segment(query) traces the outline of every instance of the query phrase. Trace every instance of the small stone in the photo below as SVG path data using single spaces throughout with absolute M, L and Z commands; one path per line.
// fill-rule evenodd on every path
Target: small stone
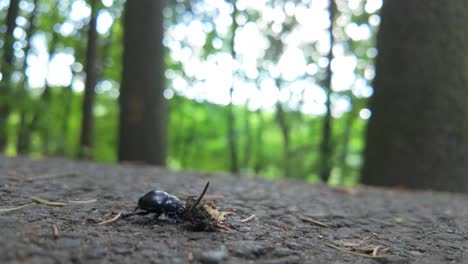
M 243 233 L 250 232 L 252 229 L 251 228 L 246 226 L 243 226 L 238 229 L 240 232 L 245 232 Z
M 126 254 L 130 254 L 133 250 L 132 248 L 126 247 L 115 247 L 113 250 L 115 253 L 123 255 Z
M 99 247 L 91 247 L 93 248 L 89 248 L 85 253 L 85 255 L 87 258 L 94 259 L 99 259 L 103 257 L 107 254 L 107 249 Z
M 257 235 L 253 233 L 246 233 L 245 235 L 244 233 L 243 239 L 246 240 L 255 240 L 257 239 Z
M 294 255 L 296 255 L 300 253 L 297 251 L 291 250 L 287 248 L 276 248 L 272 253 L 273 256 L 278 257 L 284 257 Z
M 263 245 L 254 242 L 248 241 L 237 241 L 232 244 L 232 250 L 236 256 L 242 257 L 246 257 L 261 256 L 266 254 L 270 249 Z
M 228 256 L 228 252 L 227 248 L 223 245 L 217 249 L 212 251 L 208 251 L 201 253 L 199 259 L 201 263 L 212 264 L 220 263 L 220 262 Z
M 275 259 L 266 260 L 258 263 L 267 264 L 290 264 L 303 263 L 303 262 L 299 256 L 288 256 L 290 257 L 286 257 Z
M 61 246 L 59 247 L 63 249 L 79 250 L 79 249 L 81 246 L 81 241 L 78 239 L 64 238 L 62 238 L 57 241 L 57 245 Z
M 300 250 L 304 249 L 304 247 L 298 244 L 293 242 L 288 242 L 290 243 L 287 243 L 288 248 L 294 250 Z

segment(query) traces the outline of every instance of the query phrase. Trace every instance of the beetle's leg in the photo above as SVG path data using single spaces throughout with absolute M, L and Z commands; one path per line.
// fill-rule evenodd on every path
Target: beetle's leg
M 161 221 L 166 222 L 170 224 L 176 224 L 177 222 L 178 221 L 174 218 L 172 218 L 168 216 L 168 217 L 158 220 Z
M 159 217 L 161 214 L 161 212 L 153 212 L 154 214 L 154 219 L 159 219 Z
M 121 218 L 124 218 L 136 215 L 146 215 L 150 213 L 151 212 L 146 211 L 140 212 L 135 212 L 135 209 L 134 211 L 129 213 L 123 214 L 122 214 Z

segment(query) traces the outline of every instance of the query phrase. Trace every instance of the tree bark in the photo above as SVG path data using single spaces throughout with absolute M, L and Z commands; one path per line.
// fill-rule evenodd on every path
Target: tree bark
M 165 165 L 166 159 L 166 140 L 167 116 L 166 101 L 163 95 L 165 85 L 164 68 L 163 27 L 163 13 L 164 1 L 144 0 L 140 1 L 127 1 L 125 5 L 124 30 L 123 77 L 120 98 L 120 112 L 119 161 L 139 161 L 157 165 Z
M 254 169 L 254 173 L 258 175 L 264 168 L 264 163 L 263 144 L 264 128 L 265 124 L 262 110 L 260 107 L 256 112 L 257 119 L 258 125 L 255 137 L 256 150 L 255 153 L 255 160 L 253 168 Z
M 30 132 L 28 124 L 28 117 L 30 113 L 30 109 L 27 109 L 26 104 L 31 102 L 26 88 L 28 85 L 28 78 L 26 77 L 27 63 L 27 59 L 29 55 L 32 42 L 32 37 L 35 31 L 35 27 L 37 8 L 39 1 L 37 0 L 33 0 L 33 8 L 31 11 L 29 19 L 29 26 L 26 31 L 26 35 L 28 39 L 26 43 L 26 47 L 24 48 L 25 54 L 23 62 L 23 77 L 22 84 L 20 88 L 20 98 L 18 98 L 20 102 L 20 118 L 16 148 L 19 154 L 24 154 L 28 152 L 30 147 Z
M 98 0 L 91 0 L 91 16 L 88 29 L 88 35 L 86 57 L 86 63 L 85 67 L 86 77 L 82 112 L 80 142 L 79 152 L 78 156 L 81 158 L 93 158 L 94 136 L 94 122 L 93 109 L 95 96 L 95 92 L 94 90 L 98 80 L 98 60 L 97 56 L 98 42 L 98 38 L 96 26 L 98 6 Z
M 372 114 L 367 133 L 367 144 L 362 175 L 364 184 L 390 186 L 405 186 L 409 188 L 426 188 L 451 191 L 468 191 L 468 26 L 468 7 L 466 1 L 460 0 L 449 1 L 429 0 L 392 0 L 385 1 L 381 12 L 382 22 L 377 44 L 379 52 L 376 65 L 375 92 L 370 104 Z
M 284 177 L 292 177 L 291 172 L 291 163 L 290 159 L 291 155 L 290 132 L 290 128 L 287 119 L 286 114 L 280 101 L 276 102 L 276 109 L 275 114 L 276 120 L 280 128 L 283 142 L 283 171 Z M 277 78 L 276 83 L 277 87 L 281 87 L 281 81 Z
M 329 12 L 330 26 L 329 30 L 330 38 L 330 49 L 329 53 L 327 57 L 329 62 L 326 71 L 326 75 L 324 83 L 324 87 L 326 92 L 327 97 L 326 104 L 326 112 L 323 120 L 322 133 L 322 139 L 320 149 L 320 177 L 322 181 L 326 183 L 329 180 L 332 168 L 332 145 L 331 141 L 332 135 L 332 121 L 331 96 L 333 92 L 331 86 L 332 74 L 331 65 L 333 58 L 333 54 L 334 38 L 333 33 L 334 23 L 334 19 L 336 11 L 336 4 L 334 0 L 330 0 Z
M 236 127 L 236 120 L 234 112 L 233 99 L 234 85 L 232 82 L 229 92 L 230 97 L 230 101 L 228 107 L 227 123 L 228 131 L 228 141 L 230 160 L 230 172 L 234 174 L 239 174 L 239 164 L 238 149 Z M 236 31 L 238 27 L 238 25 L 236 21 L 236 17 L 238 12 L 236 5 L 236 1 L 230 0 L 233 7 L 230 46 L 232 59 L 235 60 L 237 55 L 234 47 Z
M 11 76 L 13 72 L 13 61 L 14 57 L 13 50 L 14 39 L 13 32 L 16 26 L 16 19 L 18 15 L 19 7 L 19 0 L 10 0 L 10 4 L 7 12 L 6 23 L 6 32 L 5 32 L 2 69 L 2 79 L 0 83 L 0 152 L 4 151 L 6 147 L 7 143 L 7 128 L 8 118 L 11 111 L 10 98 L 13 91 L 12 86 L 11 80 Z

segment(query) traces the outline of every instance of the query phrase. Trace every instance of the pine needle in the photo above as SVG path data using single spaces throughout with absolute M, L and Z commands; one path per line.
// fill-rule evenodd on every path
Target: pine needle
M 116 221 L 122 217 L 122 213 L 118 213 L 114 218 L 107 220 L 97 223 L 97 225 L 106 225 L 112 223 Z
M 24 204 L 26 205 L 17 206 L 19 207 L 5 208 L 0 208 L 0 213 L 5 212 L 10 212 L 22 209 L 30 205 L 31 204 Z
M 50 206 L 64 206 L 67 204 L 60 202 L 54 202 L 43 199 L 35 196 L 31 196 L 30 198 L 35 202 L 37 203 L 44 204 Z
M 341 247 L 339 247 L 330 243 L 325 242 L 323 243 L 327 246 L 343 252 L 356 256 L 373 259 L 382 259 L 385 257 L 381 256 L 377 256 L 369 255 L 352 251 Z

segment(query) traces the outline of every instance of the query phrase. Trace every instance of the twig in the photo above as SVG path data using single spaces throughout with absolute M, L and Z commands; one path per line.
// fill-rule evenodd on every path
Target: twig
M 30 205 L 31 204 L 24 204 L 26 205 L 17 206 L 19 207 L 5 208 L 0 208 L 0 213 L 5 212 L 10 212 L 22 209 Z
M 254 220 L 256 216 L 253 214 L 252 215 L 244 219 L 240 220 L 240 222 L 244 223 Z
M 54 225 L 56 224 L 52 225 L 52 230 L 53 236 L 56 240 L 59 236 L 59 231 L 56 225 Z
M 118 213 L 114 218 L 107 220 L 97 223 L 97 225 L 104 225 L 112 223 L 116 221 L 121 218 L 122 214 L 123 213 Z
M 204 188 L 204 189 L 194 204 L 188 209 L 187 208 L 187 213 L 188 213 L 195 209 L 198 204 L 199 204 L 206 192 L 209 186 L 209 183 L 211 182 L 207 182 L 207 183 Z
M 327 224 L 313 219 L 304 217 L 300 219 L 304 220 L 303 221 L 315 224 L 316 225 L 327 228 L 329 228 L 331 227 Z
M 227 226 L 226 226 L 222 224 L 218 224 L 215 226 L 226 231 L 231 231 L 232 229 Z
M 382 259 L 385 258 L 381 256 L 377 256 L 369 255 L 365 254 L 356 252 L 340 247 L 337 246 L 330 243 L 325 242 L 323 243 L 327 246 L 335 249 L 352 255 L 366 258 L 377 259 Z
M 43 199 L 35 196 L 31 196 L 30 198 L 35 202 L 42 204 L 44 204 L 50 206 L 64 206 L 67 204 L 60 202 L 54 202 Z
M 232 211 L 229 211 L 225 212 L 221 212 L 221 214 L 224 218 L 226 216 L 237 215 L 237 213 Z
M 71 200 L 67 201 L 70 203 L 79 204 L 86 204 L 93 203 L 97 201 L 97 199 L 92 199 L 88 200 L 81 200 L 83 201 L 77 200 Z

